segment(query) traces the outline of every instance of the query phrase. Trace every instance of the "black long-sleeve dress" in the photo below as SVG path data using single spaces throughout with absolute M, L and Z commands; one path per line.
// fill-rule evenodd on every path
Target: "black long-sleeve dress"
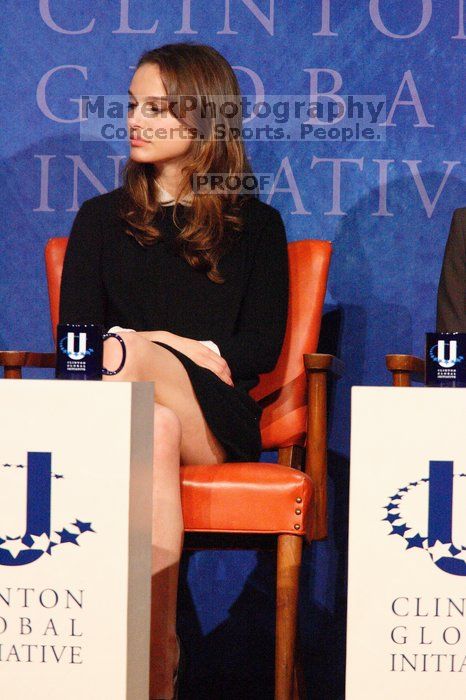
M 186 369 L 208 425 L 227 452 L 227 461 L 256 461 L 260 458 L 261 444 L 259 424 L 262 409 L 247 392 L 259 382 L 258 375 L 273 370 L 278 359 L 285 334 L 288 305 L 288 264 L 286 231 L 279 211 L 255 198 L 249 198 L 244 207 L 245 224 L 240 236 L 220 259 L 219 270 L 225 280 L 224 284 L 213 283 L 204 272 L 194 269 L 177 253 L 174 240 L 179 230 L 173 222 L 174 205 L 162 207 L 154 218 L 164 237 L 150 246 L 143 246 L 123 230 L 129 226 L 117 216 L 117 207 L 122 187 L 84 201 L 76 215 L 70 234 L 64 263 L 60 301 L 60 323 L 101 323 L 106 330 L 114 325 L 132 328 L 138 331 L 163 330 L 197 340 L 213 340 L 231 369 L 234 386 L 228 385 L 212 371 L 197 364 L 186 355 L 164 343 L 159 343 L 178 357 Z M 180 206 L 180 226 L 187 207 Z

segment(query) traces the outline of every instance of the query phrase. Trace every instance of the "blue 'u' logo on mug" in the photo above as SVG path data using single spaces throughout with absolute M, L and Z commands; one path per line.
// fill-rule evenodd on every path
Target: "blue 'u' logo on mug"
M 114 375 L 119 373 L 125 365 L 126 357 L 126 346 L 121 336 L 115 333 L 104 333 L 104 327 L 99 324 L 85 323 L 65 324 L 57 325 L 57 337 L 56 370 L 55 375 L 57 379 L 101 380 L 103 375 Z M 103 342 L 111 337 L 117 338 L 121 346 L 122 356 L 120 366 L 115 370 L 110 371 L 103 367 Z
M 87 349 L 87 333 L 83 332 L 76 333 L 72 332 L 68 332 L 66 337 L 62 338 L 59 346 L 61 351 L 69 357 L 70 359 L 78 361 L 83 359 L 87 355 L 93 354 L 93 348 Z M 78 340 L 78 348 L 76 351 L 76 340 Z

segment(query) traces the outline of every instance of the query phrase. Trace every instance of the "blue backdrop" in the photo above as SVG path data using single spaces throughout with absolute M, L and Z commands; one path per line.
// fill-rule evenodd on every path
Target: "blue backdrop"
M 126 143 L 80 141 L 77 100 L 84 94 L 126 94 L 136 61 L 143 51 L 165 43 L 192 41 L 214 45 L 233 65 L 244 94 L 308 95 L 312 92 L 386 96 L 386 139 L 369 141 L 249 141 L 246 146 L 255 171 L 275 175 L 273 190 L 261 197 L 281 211 L 290 241 L 312 236 L 333 241 L 334 249 L 321 346 L 336 350 L 347 366 L 345 377 L 333 390 L 330 428 L 330 538 L 305 554 L 300 621 L 310 690 L 329 700 L 343 697 L 345 583 L 350 387 L 355 384 L 387 384 L 384 357 L 386 352 L 423 352 L 423 332 L 434 329 L 436 288 L 452 210 L 466 204 L 462 142 L 464 138 L 464 0 L 319 0 L 292 2 L 285 0 L 105 0 L 2 0 L 4 94 L 2 101 L 2 224 L 0 348 L 53 350 L 43 260 L 44 244 L 48 237 L 68 234 L 77 209 L 85 199 L 119 186 L 121 169 L 129 151 Z M 271 697 L 271 666 L 273 635 L 273 563 L 267 555 L 233 553 L 197 553 L 185 558 L 180 601 L 180 626 L 190 653 L 189 698 Z M 256 679 L 242 685 L 242 674 L 253 671 Z

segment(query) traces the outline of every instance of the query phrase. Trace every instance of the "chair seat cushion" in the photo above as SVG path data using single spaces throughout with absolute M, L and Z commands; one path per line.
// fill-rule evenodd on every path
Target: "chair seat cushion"
M 273 463 L 226 462 L 214 465 L 187 465 L 181 467 L 181 489 L 184 527 L 187 532 L 211 532 L 309 535 L 312 488 L 311 480 L 307 475 L 293 468 Z

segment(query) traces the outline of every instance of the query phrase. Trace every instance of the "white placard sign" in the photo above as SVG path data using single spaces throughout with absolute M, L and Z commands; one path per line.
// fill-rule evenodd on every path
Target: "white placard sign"
M 352 402 L 348 615 L 346 700 L 464 700 L 466 696 L 466 389 L 352 387 Z
M 105 700 L 147 700 L 149 658 L 153 424 L 153 383 L 46 380 L 0 380 L 0 697 L 4 700 Z

